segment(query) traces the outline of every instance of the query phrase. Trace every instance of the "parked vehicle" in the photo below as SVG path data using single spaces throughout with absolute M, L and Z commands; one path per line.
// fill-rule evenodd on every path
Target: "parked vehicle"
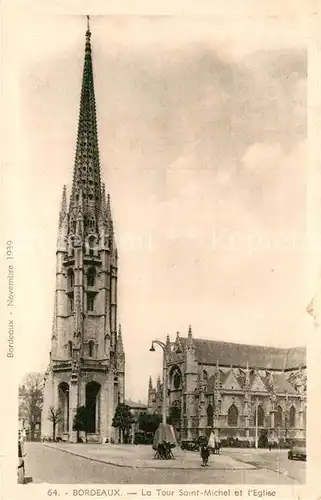
M 198 442 L 194 440 L 183 440 L 181 443 L 181 448 L 182 450 L 195 451 L 199 451 L 199 449 L 200 447 Z
M 297 459 L 306 461 L 307 457 L 306 447 L 306 443 L 297 443 L 292 446 L 292 447 L 288 452 L 288 459 L 293 460 L 293 459 Z
M 24 460 L 23 447 L 20 441 L 18 441 L 18 466 L 17 470 L 18 480 L 18 484 L 24 484 L 25 480 L 25 464 Z

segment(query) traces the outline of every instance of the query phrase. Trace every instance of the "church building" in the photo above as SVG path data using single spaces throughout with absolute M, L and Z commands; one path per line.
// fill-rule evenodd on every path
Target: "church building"
M 89 416 L 87 439 L 92 442 L 100 442 L 118 435 L 112 427 L 112 421 L 117 404 L 124 401 L 125 358 L 120 325 L 117 330 L 117 282 L 118 260 L 111 209 L 110 196 L 105 194 L 105 187 L 101 180 L 92 59 L 91 36 L 88 18 L 88 27 L 86 33 L 85 54 L 82 81 L 77 141 L 71 193 L 67 204 L 66 186 L 63 188 L 59 222 L 56 255 L 56 279 L 54 312 L 51 342 L 50 362 L 45 377 L 44 400 L 42 416 L 42 438 L 51 437 L 53 425 L 49 413 L 61 409 L 63 418 L 57 423 L 56 436 L 67 441 L 76 442 L 77 432 L 73 430 L 73 422 L 77 407 L 86 406 Z
M 201 436 L 208 436 L 212 429 L 220 440 L 232 440 L 247 441 L 250 446 L 258 443 L 260 436 L 264 435 L 266 440 L 277 443 L 284 439 L 304 439 L 306 428 L 306 349 L 302 347 L 288 349 L 199 339 L 193 337 L 190 326 L 187 337 L 183 338 L 178 335 L 173 343 L 167 335 L 164 353 L 165 358 L 166 412 L 182 440 L 193 440 Z M 148 392 L 148 408 L 150 412 L 162 414 L 163 398 L 163 386 L 159 377 L 155 388 L 150 377 Z

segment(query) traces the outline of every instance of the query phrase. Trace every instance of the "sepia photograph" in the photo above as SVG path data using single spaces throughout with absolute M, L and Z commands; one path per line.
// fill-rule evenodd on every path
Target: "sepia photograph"
M 7 362 L 15 361 L 19 387 L 17 405 L 18 484 L 131 485 L 163 485 L 157 496 L 174 495 L 168 485 L 207 485 L 202 496 L 230 496 L 228 485 L 262 485 L 264 496 L 275 496 L 269 485 L 306 485 L 307 449 L 307 339 L 314 326 L 306 282 L 307 126 L 307 46 L 300 32 L 300 21 L 286 16 L 221 15 L 214 16 L 64 15 L 17 15 L 18 90 L 19 94 L 19 170 L 11 181 L 19 201 L 15 237 L 7 241 L 8 282 L 14 308 L 6 304 L 13 326 L 8 338 Z M 118 496 L 113 491 L 106 486 L 105 495 Z M 17 301 L 13 290 L 24 289 Z M 182 488 L 179 497 L 191 494 Z

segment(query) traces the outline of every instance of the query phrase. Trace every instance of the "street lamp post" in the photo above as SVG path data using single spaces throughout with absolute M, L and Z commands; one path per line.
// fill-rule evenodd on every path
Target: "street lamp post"
M 255 419 L 255 447 L 257 450 L 258 446 L 258 398 L 256 398 L 256 402 Z
M 154 345 L 158 345 L 162 349 L 163 353 L 163 394 L 162 415 L 162 420 L 165 425 L 167 420 L 166 412 L 166 408 L 167 388 L 167 372 L 166 353 L 166 344 L 161 341 L 157 340 L 153 340 L 151 345 L 150 352 L 155 352 L 155 350 Z M 175 343 L 176 342 L 171 342 L 167 344 L 168 345 L 174 345 Z M 175 351 L 178 352 L 182 352 L 179 350 Z
M 150 350 L 152 352 L 156 351 L 155 350 L 154 345 L 158 345 L 162 349 L 163 353 L 163 393 L 162 412 L 162 420 L 165 425 L 166 423 L 166 408 L 167 386 L 167 376 L 166 355 L 166 345 L 162 342 L 157 340 L 153 340 Z

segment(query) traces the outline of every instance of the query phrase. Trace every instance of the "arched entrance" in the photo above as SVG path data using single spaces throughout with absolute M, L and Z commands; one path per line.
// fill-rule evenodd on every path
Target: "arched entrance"
M 86 407 L 88 411 L 88 421 L 87 434 L 93 433 L 99 433 L 100 427 L 100 391 L 101 387 L 99 383 L 93 381 L 86 384 L 85 399 L 86 397 Z
M 59 420 L 58 425 L 58 433 L 60 434 L 64 433 L 69 432 L 69 386 L 67 382 L 61 382 L 58 386 L 58 406 L 61 410 L 62 419 Z

